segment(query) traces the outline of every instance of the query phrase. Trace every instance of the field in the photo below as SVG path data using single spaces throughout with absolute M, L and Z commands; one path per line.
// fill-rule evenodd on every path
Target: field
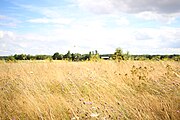
M 66 120 L 70 119 L 74 120 L 83 119 L 94 120 L 98 119 L 103 120 L 117 119 L 126 120 L 130 119 L 135 120 L 176 120 L 180 118 L 180 63 L 171 61 L 125 61 L 117 62 L 113 61 L 85 62 L 77 62 L 55 61 L 50 62 L 46 61 L 22 61 L 15 63 L 0 63 L 0 120 L 23 120 L 21 119 L 30 120 L 38 119 L 45 120 Z

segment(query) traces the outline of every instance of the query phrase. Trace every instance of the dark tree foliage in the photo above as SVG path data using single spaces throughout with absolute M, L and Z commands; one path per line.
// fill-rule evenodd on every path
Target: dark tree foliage
M 84 54 L 80 56 L 80 60 L 83 61 L 90 60 L 90 55 L 88 54 Z
M 83 61 L 90 60 L 95 61 L 99 60 L 99 59 L 104 57 L 104 56 L 114 60 L 119 60 L 117 61 L 126 60 L 151 60 L 155 61 L 164 60 L 169 60 L 180 61 L 180 55 L 176 54 L 172 55 L 130 55 L 129 52 L 125 53 L 122 52 L 124 51 L 120 48 L 117 48 L 114 53 L 115 54 L 106 54 L 100 55 L 97 50 L 93 51 L 91 51 L 87 54 L 72 53 L 69 51 L 65 54 L 64 55 L 59 53 L 59 52 L 54 53 L 51 57 L 51 55 L 35 55 L 35 56 L 28 54 L 29 55 L 23 54 L 17 54 L 9 56 L 0 56 L 0 60 L 14 61 L 19 60 L 47 60 L 45 59 L 54 60 L 61 60 L 78 61 Z
M 15 61 L 16 59 L 15 60 L 14 56 L 8 56 L 7 59 L 7 61 Z
M 92 61 L 98 61 L 100 58 L 100 56 L 97 50 L 94 51 L 90 52 L 89 53 L 89 58 L 88 59 Z
M 57 51 L 56 53 L 54 53 L 53 57 L 52 55 L 53 60 L 62 60 L 63 59 L 63 55 L 58 53 Z
M 73 54 L 75 53 L 72 53 L 71 56 L 72 61 L 80 61 L 81 59 L 81 57 L 82 55 L 78 53 Z
M 66 60 L 70 60 L 68 61 L 72 60 L 72 56 L 70 51 L 68 51 L 67 54 L 66 54 L 62 57 Z
M 122 61 L 124 58 L 123 52 L 121 48 L 117 48 L 112 57 L 113 60 L 117 60 L 119 63 L 121 59 Z
M 53 58 L 49 55 L 36 55 L 35 58 L 37 60 L 43 60 L 49 59 Z
M 151 60 L 155 61 L 164 60 L 169 60 L 180 61 L 180 55 L 173 54 L 175 55 L 131 55 L 131 58 L 134 60 Z
M 27 60 L 31 60 L 32 59 L 30 54 L 29 53 L 26 57 Z

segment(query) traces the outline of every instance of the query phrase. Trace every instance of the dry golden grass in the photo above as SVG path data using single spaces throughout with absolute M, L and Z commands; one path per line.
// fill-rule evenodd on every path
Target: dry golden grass
M 88 62 L 67 62 L 63 61 L 59 62 L 55 61 L 51 62 L 47 62 L 41 61 L 42 62 L 34 61 L 36 62 L 0 63 L 0 119 L 3 120 L 20 120 L 24 119 L 29 120 L 37 119 L 48 120 L 53 120 L 70 119 L 74 120 L 79 119 L 102 119 L 100 120 L 118 119 L 125 120 L 123 119 L 151 120 L 155 119 L 160 120 L 168 120 L 172 119 L 175 120 L 180 118 L 180 62 L 160 61 L 156 62 L 148 61 L 123 61 L 119 63 L 112 61 Z

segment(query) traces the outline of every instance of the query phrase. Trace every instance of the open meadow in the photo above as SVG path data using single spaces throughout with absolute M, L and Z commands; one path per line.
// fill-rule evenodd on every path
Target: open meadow
M 124 61 L 118 62 L 101 60 L 103 61 L 93 62 L 89 61 L 85 62 L 49 61 L 19 61 L 16 63 L 0 63 L 0 120 L 33 120 L 37 119 L 46 120 L 70 120 L 68 119 L 77 120 L 90 119 L 94 120 L 98 119 L 103 120 L 126 120 L 130 119 L 135 120 L 178 120 L 180 117 L 180 62 L 168 61 Z

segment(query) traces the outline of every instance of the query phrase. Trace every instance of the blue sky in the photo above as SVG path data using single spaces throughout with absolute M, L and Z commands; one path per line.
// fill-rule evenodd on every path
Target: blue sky
M 113 53 L 117 47 L 121 47 L 124 51 L 128 51 L 132 54 L 180 54 L 180 0 L 163 0 L 159 1 L 153 0 L 135 0 L 137 1 L 129 0 L 29 0 L 31 1 L 23 0 L 0 0 L 0 55 L 11 55 L 24 53 L 27 54 L 52 54 L 56 52 L 65 53 L 69 50 L 73 52 L 84 53 L 94 50 L 98 50 L 100 54 Z

